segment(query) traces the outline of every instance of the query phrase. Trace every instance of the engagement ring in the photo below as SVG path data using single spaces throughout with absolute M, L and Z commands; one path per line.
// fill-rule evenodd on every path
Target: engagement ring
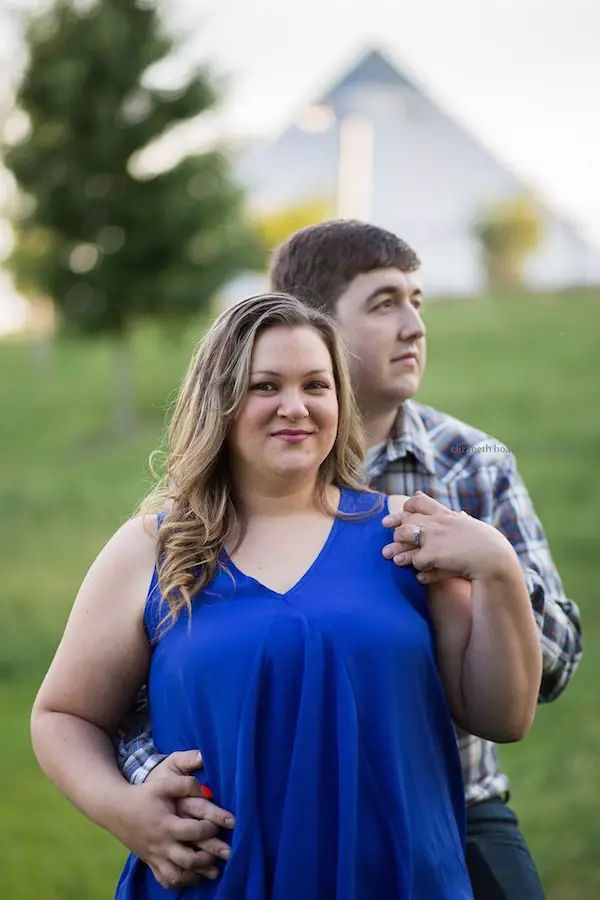
M 423 529 L 421 525 L 413 526 L 413 542 L 416 547 L 421 547 Z

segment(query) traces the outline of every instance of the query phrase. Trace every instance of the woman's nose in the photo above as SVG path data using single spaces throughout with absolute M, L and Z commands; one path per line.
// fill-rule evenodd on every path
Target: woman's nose
M 282 396 L 280 405 L 277 413 L 282 417 L 293 419 L 300 419 L 308 416 L 308 410 L 304 400 L 298 391 L 289 391 Z

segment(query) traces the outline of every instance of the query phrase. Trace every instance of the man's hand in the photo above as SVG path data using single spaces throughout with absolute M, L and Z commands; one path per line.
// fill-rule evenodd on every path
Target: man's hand
M 504 536 L 492 526 L 474 518 L 463 512 L 458 513 L 450 510 L 432 498 L 419 491 L 404 503 L 402 512 L 395 511 L 383 519 L 384 527 L 394 528 L 393 543 L 384 546 L 382 554 L 399 566 L 413 565 L 418 572 L 418 580 L 423 583 L 432 583 L 454 576 L 469 580 L 490 577 L 509 571 L 519 565 L 515 551 Z M 414 535 L 419 529 L 422 533 L 417 544 Z
M 118 839 L 149 866 L 160 885 L 166 888 L 180 887 L 196 882 L 202 877 L 216 879 L 219 875 L 216 861 L 228 859 L 230 847 L 217 838 L 220 828 L 233 828 L 234 818 L 232 814 L 219 808 L 203 796 L 201 786 L 192 774 L 202 767 L 202 756 L 197 750 L 172 753 L 150 773 L 143 784 L 129 786 L 128 802 L 119 811 L 119 820 L 111 825 L 111 831 Z

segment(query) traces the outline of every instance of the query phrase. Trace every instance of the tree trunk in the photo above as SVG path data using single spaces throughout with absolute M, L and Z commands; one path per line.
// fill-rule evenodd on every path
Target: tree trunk
M 115 390 L 114 409 L 114 427 L 118 436 L 125 436 L 131 434 L 137 423 L 136 407 L 134 390 L 133 371 L 133 363 L 130 344 L 127 333 L 125 332 L 116 336 L 115 343 L 114 386 Z
M 523 283 L 522 272 L 522 260 L 516 258 L 514 254 L 506 253 L 498 253 L 492 254 L 488 252 L 486 255 L 485 262 L 489 287 L 493 290 L 508 291 L 521 288 Z
M 55 311 L 53 303 L 46 298 L 29 298 L 28 330 L 29 336 L 29 347 L 34 366 L 43 374 L 49 369 L 53 361 L 56 329 Z
M 29 347 L 34 366 L 43 374 L 47 372 L 51 365 L 53 360 L 54 340 L 53 336 L 48 334 L 33 334 L 29 341 Z

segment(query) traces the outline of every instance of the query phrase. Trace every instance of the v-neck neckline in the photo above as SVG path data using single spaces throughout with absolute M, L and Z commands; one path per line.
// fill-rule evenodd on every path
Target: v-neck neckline
M 285 599 L 300 589 L 313 573 L 320 565 L 334 541 L 338 531 L 341 519 L 336 515 L 325 540 L 319 551 L 310 565 L 295 583 L 286 592 L 279 592 L 265 584 L 259 579 L 244 572 L 235 564 L 225 549 L 221 549 L 225 565 L 231 569 L 236 576 L 245 581 L 256 585 L 267 593 L 281 599 Z M 343 512 L 344 489 L 340 487 L 340 494 L 336 513 Z

